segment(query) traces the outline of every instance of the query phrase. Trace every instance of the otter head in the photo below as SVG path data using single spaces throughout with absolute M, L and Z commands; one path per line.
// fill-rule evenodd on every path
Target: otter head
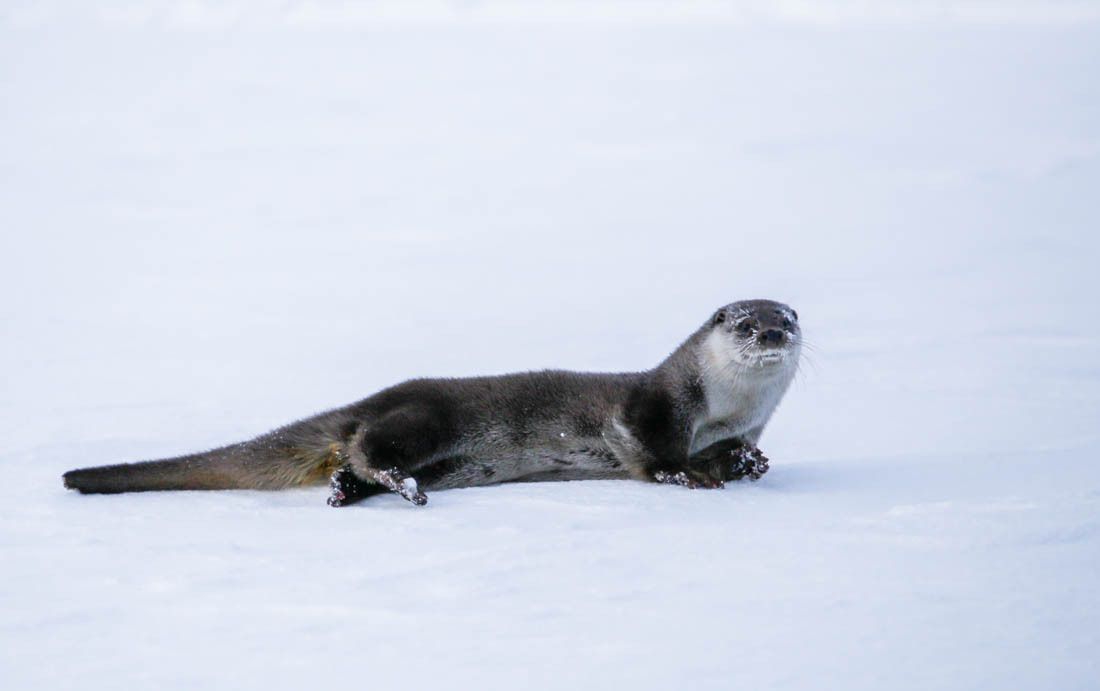
M 711 367 L 743 369 L 747 368 L 764 370 L 773 369 L 783 370 L 796 367 L 801 344 L 801 335 L 797 312 L 785 304 L 768 300 L 746 300 L 729 304 L 716 311 L 709 323 L 710 331 L 706 338 L 707 358 Z

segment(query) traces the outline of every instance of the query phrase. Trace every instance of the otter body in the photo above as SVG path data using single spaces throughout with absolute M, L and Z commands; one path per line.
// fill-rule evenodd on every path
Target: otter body
M 754 445 L 794 375 L 802 339 L 795 312 L 783 304 L 765 300 L 735 302 L 720 309 L 657 368 L 641 373 L 601 374 L 550 371 L 461 379 L 421 379 L 404 382 L 353 404 L 294 423 L 246 442 L 178 458 L 73 470 L 64 475 L 65 486 L 88 494 L 181 489 L 277 489 L 331 482 L 330 505 L 341 506 L 381 492 L 394 491 L 417 505 L 427 502 L 423 491 L 521 481 L 630 478 L 696 487 L 716 487 L 739 477 L 757 478 L 767 470 L 767 461 Z

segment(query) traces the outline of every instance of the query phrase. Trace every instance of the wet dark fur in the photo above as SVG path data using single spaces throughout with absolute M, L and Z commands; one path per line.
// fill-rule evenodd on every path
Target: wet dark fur
M 351 405 L 296 422 L 246 442 L 178 458 L 73 470 L 64 475 L 65 486 L 88 494 L 177 489 L 272 489 L 325 483 L 336 470 L 345 469 L 333 482 L 341 485 L 348 502 L 386 490 L 372 473 L 391 470 L 414 478 L 427 490 L 511 482 L 600 478 L 653 479 L 658 472 L 703 471 L 743 443 L 739 436 L 724 440 L 689 458 L 688 451 L 706 405 L 698 360 L 702 339 L 726 320 L 718 316 L 750 308 L 765 328 L 785 306 L 767 301 L 748 301 L 725 306 L 656 369 L 640 373 L 600 374 L 548 371 L 463 379 L 421 379 L 404 382 Z

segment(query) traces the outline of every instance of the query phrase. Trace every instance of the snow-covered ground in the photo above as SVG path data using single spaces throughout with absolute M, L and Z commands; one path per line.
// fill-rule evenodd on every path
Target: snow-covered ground
M 0 15 L 0 688 L 500 688 L 1089 689 L 1100 683 L 1100 237 L 1100 27 L 1093 3 L 696 3 L 676 13 L 653 3 L 283 3 L 72 3 L 12 1 Z M 795 305 L 813 350 L 762 442 L 773 468 L 761 482 L 708 492 L 614 481 L 510 486 L 435 492 L 425 510 L 389 496 L 337 511 L 325 506 L 326 491 L 177 493 L 96 497 L 64 492 L 59 474 L 72 467 L 172 455 L 245 438 L 412 376 L 484 374 L 543 367 L 624 371 L 654 366 L 719 304 L 766 296 Z

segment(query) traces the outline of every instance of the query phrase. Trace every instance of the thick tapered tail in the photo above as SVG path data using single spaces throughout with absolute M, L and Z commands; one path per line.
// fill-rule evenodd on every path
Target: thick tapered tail
M 65 487 L 84 493 L 114 493 L 169 490 L 275 489 L 327 483 L 332 473 L 346 462 L 346 455 L 340 442 L 309 425 L 285 428 L 250 441 L 197 454 L 167 459 L 76 469 L 62 475 Z
M 64 473 L 63 478 L 65 487 L 84 493 L 113 493 L 170 490 L 201 489 L 228 489 L 253 487 L 257 484 L 244 474 L 231 472 L 232 467 L 220 467 L 208 455 L 196 455 L 171 459 L 77 469 Z

